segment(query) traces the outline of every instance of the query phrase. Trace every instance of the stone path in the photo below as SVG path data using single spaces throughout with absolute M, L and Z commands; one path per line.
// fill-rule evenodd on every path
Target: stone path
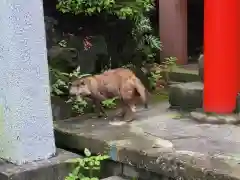
M 102 179 L 103 180 L 127 180 L 120 177 L 116 176 L 111 176 L 113 177 L 110 177 Z
M 240 179 L 240 127 L 233 125 L 217 125 L 199 124 L 181 115 L 177 112 L 168 110 L 168 103 L 163 103 L 152 107 L 148 110 L 141 110 L 137 113 L 138 119 L 131 123 L 120 125 L 112 125 L 109 120 L 99 119 L 80 120 L 76 118 L 58 122 L 55 125 L 55 133 L 57 144 L 80 150 L 87 148 L 96 153 L 106 151 L 106 148 L 113 160 L 146 168 L 154 172 L 165 174 L 170 177 L 188 179 L 196 178 L 203 179 Z

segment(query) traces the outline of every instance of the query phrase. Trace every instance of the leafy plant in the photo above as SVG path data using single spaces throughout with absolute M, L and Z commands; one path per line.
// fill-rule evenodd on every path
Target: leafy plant
M 150 84 L 150 88 L 152 89 L 156 89 L 157 83 L 162 77 L 161 75 L 161 71 L 157 71 L 153 72 L 150 72 L 150 76 L 148 77 Z
M 116 102 L 117 98 L 111 98 L 113 99 L 109 99 L 102 101 L 102 105 L 106 108 L 108 109 L 112 109 L 116 108 Z
M 170 79 L 169 72 L 170 74 L 173 70 L 173 69 L 176 65 L 177 58 L 175 57 L 168 57 L 163 60 L 165 60 L 162 64 L 163 71 L 165 75 L 166 82 L 169 83 Z
M 75 15 L 80 14 L 90 15 L 89 16 L 96 14 L 95 15 L 103 12 L 108 14 L 111 15 L 115 15 L 122 19 L 126 19 L 128 17 L 133 17 L 143 12 L 144 11 L 149 11 L 153 8 L 154 8 L 152 0 L 138 0 L 136 1 L 132 0 L 128 1 L 112 0 L 58 0 L 57 9 L 64 13 L 74 13 Z
M 173 69 L 176 65 L 177 58 L 175 57 L 168 57 L 164 59 L 166 60 L 163 62 L 164 69 L 166 69 L 170 71 L 171 73 Z
M 143 15 L 142 15 L 138 17 L 135 22 L 135 26 L 132 31 L 132 34 L 135 41 L 137 45 L 136 51 L 143 54 L 144 55 L 146 55 L 146 60 L 144 61 L 150 62 L 154 62 L 155 58 L 157 52 L 162 50 L 162 45 L 159 38 L 151 34 L 152 33 L 152 29 L 151 25 L 150 20 L 149 18 Z
M 78 114 L 84 114 L 85 109 L 89 106 L 88 105 L 87 101 L 83 100 L 84 99 L 79 100 L 78 98 L 71 98 L 66 102 L 68 103 L 72 103 L 72 110 Z
M 69 83 L 72 78 L 81 78 L 81 77 L 89 75 L 90 74 L 81 74 L 80 71 L 80 67 L 77 67 L 72 73 L 68 73 L 62 72 L 60 70 L 52 68 L 49 69 L 50 73 L 51 81 L 51 95 L 54 96 L 59 96 L 63 95 L 68 94 Z M 72 107 L 73 111 L 78 113 L 81 114 L 83 113 L 88 104 L 87 103 L 85 100 L 81 100 L 74 98 L 70 98 L 65 102 L 70 103 L 72 103 Z
M 136 63 L 140 61 L 154 61 L 157 53 L 161 50 L 162 46 L 158 37 L 154 35 L 151 23 L 149 17 L 150 12 L 155 9 L 154 4 L 154 0 L 113 0 L 58 0 L 57 8 L 60 12 L 65 13 L 71 13 L 75 15 L 79 15 L 92 16 L 101 18 L 104 17 L 105 22 L 102 26 L 102 32 L 106 32 L 106 34 L 103 34 L 108 43 L 108 52 L 111 57 L 114 64 L 120 64 L 118 56 L 125 56 L 124 52 L 120 53 L 119 44 L 125 43 L 125 45 L 133 41 L 130 46 L 136 46 L 129 54 L 128 58 L 134 59 L 132 56 L 134 56 L 136 60 L 135 59 Z M 119 22 L 123 22 L 117 20 L 123 20 L 131 23 L 127 23 L 128 25 L 124 26 L 126 28 L 120 29 L 118 28 L 119 33 L 123 38 L 118 42 L 114 37 L 115 33 L 110 31 L 110 27 L 115 26 Z M 129 25 L 131 26 L 130 31 L 128 26 Z M 112 29 L 112 31 L 116 31 L 116 29 Z
M 90 151 L 86 148 L 85 147 L 84 153 L 86 157 L 84 158 L 78 158 L 73 161 L 72 162 L 76 163 L 76 167 L 74 169 L 65 179 L 66 180 L 99 180 L 99 177 L 98 177 L 94 175 L 100 172 L 100 167 L 101 161 L 108 159 L 109 159 L 109 156 L 107 155 L 102 155 L 92 156 Z
M 69 74 L 67 73 L 61 72 L 60 70 L 53 68 L 49 66 L 49 70 L 51 85 L 51 95 L 54 96 L 60 96 L 65 94 L 67 90 L 68 86 L 69 78 Z

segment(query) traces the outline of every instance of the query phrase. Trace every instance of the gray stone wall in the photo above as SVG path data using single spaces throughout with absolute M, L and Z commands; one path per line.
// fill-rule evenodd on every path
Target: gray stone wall
M 143 180 L 173 180 L 171 179 L 163 176 L 152 172 L 129 165 L 118 162 L 112 161 L 108 160 L 110 161 L 104 161 L 101 167 L 102 175 L 105 177 L 114 176 L 118 176 L 123 177 L 127 179 L 134 180 L 132 179 Z

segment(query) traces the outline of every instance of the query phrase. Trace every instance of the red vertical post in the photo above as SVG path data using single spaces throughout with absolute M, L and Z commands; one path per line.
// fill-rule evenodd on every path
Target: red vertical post
M 161 53 L 161 57 L 175 56 L 178 60 L 177 59 L 177 64 L 186 64 L 188 60 L 187 49 L 187 0 L 158 0 L 159 14 L 159 33 L 162 44 L 163 43 L 164 47 L 162 52 Z
M 238 0 L 204 0 L 204 100 L 203 105 L 205 112 L 224 113 L 230 113 L 234 110 L 236 106 L 237 84 L 238 79 L 237 74 L 238 61 L 237 56 L 237 14 Z
M 240 32 L 239 34 L 240 30 L 240 1 L 238 1 L 238 6 L 237 4 L 238 9 L 236 10 L 238 10 L 238 14 L 237 19 L 238 17 L 238 22 L 237 26 L 238 36 L 237 38 L 238 42 L 237 41 L 238 45 L 237 48 L 238 46 L 238 52 L 240 52 Z M 237 88 L 239 94 L 240 92 L 240 57 L 239 55 L 237 60 L 238 62 L 238 67 L 237 65 L 238 69 L 238 73 L 237 71 L 238 75 L 238 81 L 237 79 L 238 84 Z

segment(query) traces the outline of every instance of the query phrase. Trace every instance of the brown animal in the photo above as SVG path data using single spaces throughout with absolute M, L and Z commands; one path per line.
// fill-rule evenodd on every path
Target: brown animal
M 70 89 L 70 94 L 75 95 L 81 97 L 87 97 L 93 100 L 99 115 L 102 113 L 106 116 L 106 113 L 101 105 L 101 101 L 111 98 L 117 97 L 120 99 L 122 110 L 118 115 L 121 115 L 125 121 L 131 121 L 134 120 L 135 106 L 139 99 L 140 98 L 145 107 L 148 108 L 148 93 L 141 81 L 140 81 L 130 69 L 122 68 L 118 68 L 116 69 L 108 70 L 101 74 L 81 78 L 76 80 L 72 82 Z

